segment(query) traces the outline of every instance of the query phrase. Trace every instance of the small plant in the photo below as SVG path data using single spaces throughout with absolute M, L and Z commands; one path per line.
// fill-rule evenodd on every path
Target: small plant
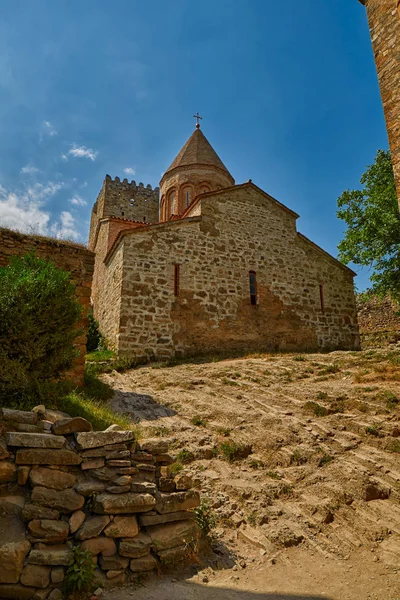
M 378 394 L 377 398 L 386 401 L 386 406 L 388 410 L 392 410 L 398 407 L 400 400 L 394 393 L 388 390 L 384 390 Z
M 300 448 L 296 448 L 293 452 L 290 460 L 290 464 L 299 466 L 300 465 L 306 464 L 308 460 L 308 457 L 304 454 Z
M 196 415 L 192 417 L 191 422 L 194 426 L 205 427 L 206 427 L 207 423 L 207 422 L 205 419 L 198 415 Z
M 337 363 L 332 363 L 334 364 L 328 364 L 326 367 L 321 370 L 321 374 L 325 375 L 326 374 L 334 374 L 340 372 L 341 368 L 340 367 Z
M 156 437 L 165 437 L 169 435 L 170 433 L 170 431 L 168 427 L 164 426 L 157 426 L 159 427 L 155 427 L 151 428 L 151 433 Z
M 170 466 L 170 473 L 171 477 L 175 477 L 178 474 L 183 470 L 183 465 L 177 461 Z
M 328 393 L 321 391 L 319 391 L 316 396 L 317 399 L 322 400 L 327 399 L 328 397 Z
M 366 433 L 373 436 L 381 438 L 383 435 L 379 428 L 375 423 L 374 425 L 366 427 Z
M 257 513 L 254 511 L 252 511 L 247 517 L 247 522 L 253 527 L 257 525 Z
M 231 432 L 231 429 L 229 428 L 220 427 L 218 428 L 217 429 L 217 433 L 223 436 L 224 437 L 229 437 Z
M 232 440 L 230 440 L 221 443 L 219 447 L 220 452 L 228 462 L 233 462 L 243 458 L 247 458 L 252 451 L 251 446 L 244 444 L 239 443 Z
M 72 561 L 68 567 L 66 573 L 64 585 L 66 594 L 71 594 L 73 598 L 79 598 L 84 592 L 88 592 L 93 583 L 96 566 L 93 561 L 92 554 L 87 550 L 82 550 L 79 546 L 75 546 L 73 550 L 73 556 Z
M 265 474 L 269 477 L 273 479 L 279 480 L 283 478 L 277 473 L 273 471 L 269 471 Z
M 311 412 L 316 416 L 320 417 L 327 416 L 329 413 L 328 409 L 321 405 L 317 403 L 312 401 L 307 401 L 303 407 L 307 412 Z
M 396 440 L 391 441 L 387 449 L 388 449 L 389 452 L 398 453 L 400 453 L 400 440 L 396 439 Z
M 256 470 L 264 468 L 265 464 L 261 461 L 256 459 L 251 459 L 248 463 L 249 467 L 252 469 Z
M 176 458 L 176 461 L 182 464 L 187 464 L 193 462 L 195 459 L 194 453 L 186 449 L 182 449 L 178 454 Z
M 211 506 L 208 500 L 204 499 L 201 502 L 199 507 L 193 509 L 195 516 L 195 520 L 204 535 L 208 535 L 211 530 L 216 524 L 216 520 L 215 516 L 212 511 Z
M 331 455 L 324 453 L 320 458 L 318 462 L 318 467 L 322 467 L 328 464 L 334 460 L 334 459 Z
M 99 324 L 93 315 L 91 310 L 88 315 L 88 323 L 87 342 L 86 346 L 88 352 L 92 352 L 100 349 L 105 349 L 105 344 L 99 329 Z
M 306 357 L 299 355 L 301 356 L 296 356 L 292 357 L 293 362 L 294 361 L 298 361 L 298 362 L 307 360 L 304 358 Z

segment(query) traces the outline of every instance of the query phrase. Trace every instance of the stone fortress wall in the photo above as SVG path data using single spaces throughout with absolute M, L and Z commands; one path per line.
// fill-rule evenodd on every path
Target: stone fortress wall
M 88 325 L 87 315 L 90 307 L 90 300 L 92 280 L 94 268 L 94 254 L 82 245 L 46 237 L 24 234 L 0 227 L 0 266 L 6 266 L 12 256 L 22 256 L 33 251 L 37 257 L 52 260 L 56 266 L 69 271 L 76 286 L 76 296 L 83 308 L 82 322 L 77 325 L 84 330 L 83 334 L 74 341 L 80 354 L 74 361 L 73 366 L 66 376 L 79 386 L 84 384 L 84 369 L 86 349 L 86 333 Z
M 199 492 L 190 489 L 192 481 L 183 474 L 171 478 L 169 466 L 172 462 L 166 442 L 160 438 L 135 441 L 134 433 L 112 425 L 107 431 L 93 432 L 89 422 L 79 417 L 71 418 L 67 415 L 38 406 L 32 412 L 0 409 L 0 598 L 24 600 L 60 600 L 68 566 L 73 558 L 73 547 L 77 545 L 91 553 L 96 564 L 94 588 L 123 582 L 129 574 L 136 576 L 175 563 L 188 555 L 200 536 L 191 510 L 200 504 Z

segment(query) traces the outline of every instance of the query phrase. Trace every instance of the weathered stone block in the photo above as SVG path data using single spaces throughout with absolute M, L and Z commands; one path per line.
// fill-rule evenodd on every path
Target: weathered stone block
M 161 498 L 157 502 L 155 509 L 158 513 L 162 514 L 176 512 L 183 510 L 188 510 L 196 507 L 200 505 L 200 497 L 199 492 L 192 490 L 185 492 L 178 492 L 170 494 L 161 494 Z
M 2 440 L 0 440 L 0 460 L 2 460 L 8 458 L 10 454 L 4 441 Z
M 129 564 L 129 558 L 122 557 L 116 554 L 116 555 L 110 557 L 106 557 L 100 556 L 100 565 L 103 570 L 115 570 L 126 569 Z
M 73 557 L 72 550 L 68 545 L 62 545 L 58 546 L 56 545 L 37 549 L 31 550 L 28 560 L 29 564 L 57 566 L 68 566 Z
M 131 431 L 113 431 L 109 432 L 98 432 L 76 433 L 76 440 L 81 449 L 86 449 L 119 443 L 129 442 L 134 440 L 134 433 Z
M 165 440 L 158 438 L 147 438 L 149 439 L 139 440 L 138 445 L 143 452 L 149 453 L 153 455 L 166 454 L 168 451 L 168 444 Z
M 42 519 L 44 520 L 34 519 L 28 525 L 29 534 L 39 542 L 40 541 L 48 543 L 61 543 L 67 540 L 69 532 L 69 524 L 61 521 Z
M 136 516 L 116 516 L 112 522 L 108 525 L 104 532 L 107 537 L 117 538 L 121 537 L 128 538 L 137 536 L 139 532 L 139 528 Z
M 195 516 L 194 513 L 186 511 L 180 511 L 178 512 L 162 514 L 143 514 L 138 517 L 140 525 L 145 527 L 153 525 L 163 524 L 178 521 L 193 520 Z
M 66 435 L 79 432 L 89 432 L 93 430 L 92 426 L 89 421 L 81 417 L 75 417 L 71 418 L 67 418 L 61 419 L 52 424 L 52 432 L 56 435 Z
M 54 584 L 62 583 L 64 580 L 65 576 L 65 572 L 63 567 L 53 567 L 51 570 L 51 582 Z
M 12 584 L 0 585 L 0 598 L 10 600 L 31 600 L 35 592 L 35 588 L 31 587 L 27 587 L 18 583 L 16 584 Z
M 30 503 L 24 505 L 21 514 L 23 521 L 27 522 L 36 519 L 44 519 L 59 520 L 59 512 L 43 506 Z
M 30 479 L 32 486 L 40 486 L 57 490 L 62 490 L 73 487 L 76 481 L 75 475 L 58 470 L 41 467 L 30 470 Z
M 165 493 L 168 492 L 175 492 L 176 488 L 176 485 L 174 480 L 170 478 L 159 477 L 159 481 L 158 486 L 160 491 Z
M 163 550 L 157 552 L 160 562 L 164 565 L 168 567 L 174 567 L 177 563 L 182 562 L 187 560 L 188 549 L 186 544 Z
M 29 476 L 30 468 L 26 466 L 22 466 L 17 469 L 17 481 L 20 486 L 22 486 L 26 485 Z
M 85 540 L 91 538 L 98 537 L 104 529 L 110 522 L 110 518 L 106 515 L 102 516 L 91 516 L 87 517 L 83 524 L 76 534 L 76 538 L 80 540 Z
M 81 464 L 81 470 L 98 469 L 104 467 L 105 463 L 105 459 L 102 457 L 96 457 L 98 458 L 85 459 Z
M 155 505 L 155 498 L 149 494 L 138 494 L 130 493 L 118 495 L 103 493 L 96 497 L 94 512 L 102 514 L 108 514 L 135 513 L 146 512 L 152 509 Z
M 106 489 L 106 484 L 99 481 L 93 480 L 88 480 L 86 481 L 82 481 L 75 485 L 75 490 L 80 494 L 86 497 L 94 494 L 98 494 L 102 492 Z
M 135 573 L 149 572 L 157 568 L 157 561 L 151 554 L 148 555 L 141 558 L 132 559 L 130 562 L 130 570 Z
M 178 474 L 174 479 L 174 480 L 176 484 L 176 489 L 179 491 L 183 491 L 191 489 L 193 486 L 193 482 L 190 476 L 189 476 L 185 474 Z
M 50 584 L 50 576 L 51 568 L 46 566 L 29 564 L 23 568 L 21 576 L 21 583 L 26 586 L 30 586 L 38 588 L 47 588 Z
M 106 488 L 106 492 L 108 493 L 115 494 L 119 494 L 126 493 L 130 492 L 130 485 L 122 486 L 117 486 L 110 486 Z
M 38 420 L 38 416 L 36 413 L 28 411 L 22 411 L 11 409 L 3 408 L 2 411 L 3 418 L 5 421 L 9 421 L 17 423 L 33 424 L 33 425 L 37 424 Z
M 100 537 L 96 537 L 94 538 L 88 539 L 82 542 L 81 547 L 83 550 L 87 550 L 93 554 L 96 555 L 101 553 L 104 557 L 112 556 L 117 553 L 117 548 L 115 542 L 112 538 Z
M 77 510 L 79 511 L 74 512 L 69 519 L 69 525 L 70 533 L 73 534 L 79 529 L 85 520 L 86 516 L 84 512 L 81 510 Z
M 151 482 L 132 482 L 131 487 L 131 491 L 134 493 L 145 493 L 156 494 L 157 490 L 157 487 L 155 483 Z
M 35 448 L 33 449 L 18 449 L 16 453 L 16 464 L 23 464 L 53 465 L 57 466 L 62 465 L 79 465 L 82 461 L 81 457 L 76 453 L 71 450 L 65 449 L 54 449 L 56 450 Z
M 7 462 L 3 461 L 5 462 L 0 462 L 0 483 L 8 483 L 13 481 L 16 477 L 16 468 L 14 464 L 12 463 Z
M 65 438 L 60 436 L 56 436 L 46 433 L 31 433 L 11 432 L 7 434 L 6 441 L 8 446 L 31 448 L 61 449 L 65 444 Z
M 181 545 L 190 543 L 192 540 L 196 540 L 200 535 L 200 531 L 196 523 L 192 520 L 185 521 L 179 521 L 171 523 L 157 525 L 148 527 L 147 532 L 151 539 L 153 548 L 157 551 L 172 548 Z
M 70 489 L 59 491 L 37 486 L 32 491 L 31 499 L 34 502 L 53 509 L 59 510 L 66 513 L 75 511 L 81 509 L 84 504 L 84 497 L 76 493 L 74 490 Z
M 139 558 L 145 556 L 150 553 L 151 545 L 151 539 L 149 535 L 141 531 L 135 538 L 120 539 L 119 550 L 121 556 L 133 558 Z
M 0 540 L 0 583 L 18 583 L 25 559 L 25 558 L 29 551 L 31 546 L 30 542 L 27 540 L 4 543 Z

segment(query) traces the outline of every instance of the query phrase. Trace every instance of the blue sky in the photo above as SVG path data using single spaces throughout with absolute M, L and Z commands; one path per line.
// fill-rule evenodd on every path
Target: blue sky
M 373 162 L 377 149 L 388 145 L 365 11 L 357 0 L 285 0 L 204 0 L 200 3 L 187 0 L 16 0 L 0 3 L 0 225 L 86 241 L 91 210 L 106 173 L 155 185 L 194 128 L 193 114 L 198 110 L 204 118 L 201 128 L 239 184 L 251 178 L 257 185 L 300 214 L 298 229 L 335 256 L 344 226 L 336 217 L 336 200 L 343 190 L 356 187 L 366 165 Z M 361 290 L 367 284 L 367 272 L 355 280 Z

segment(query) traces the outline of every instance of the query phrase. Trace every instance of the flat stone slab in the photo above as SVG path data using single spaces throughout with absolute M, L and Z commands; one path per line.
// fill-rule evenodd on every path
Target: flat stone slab
M 26 424 L 31 424 L 35 425 L 38 421 L 38 416 L 36 413 L 29 411 L 22 411 L 11 409 L 3 408 L 2 411 L 3 419 L 7 421 Z
M 28 522 L 35 519 L 42 519 L 59 520 L 59 512 L 46 507 L 30 503 L 26 503 L 22 510 L 21 517 L 24 522 Z
M 31 546 L 30 542 L 27 540 L 20 540 L 1 544 L 0 549 L 0 584 L 11 583 L 18 583 L 24 563 L 25 558 L 28 553 Z
M 196 523 L 192 520 L 188 520 L 165 524 L 157 525 L 150 527 L 148 527 L 147 532 L 151 539 L 152 543 L 152 548 L 156 551 L 165 550 L 189 543 L 193 540 L 197 540 L 200 535 L 200 530 Z
M 166 454 L 168 451 L 168 444 L 166 441 L 159 438 L 149 438 L 139 441 L 138 445 L 142 451 L 151 454 Z
M 104 532 L 106 537 L 119 538 L 123 536 L 127 538 L 133 538 L 137 536 L 139 532 L 139 528 L 136 516 L 116 516 L 112 522 L 108 525 Z
M 76 481 L 75 475 L 55 469 L 51 469 L 43 467 L 31 469 L 29 477 L 32 486 L 37 486 L 35 485 L 57 490 L 62 490 L 73 487 Z
M 151 539 L 148 534 L 141 532 L 134 538 L 120 539 L 119 549 L 120 555 L 125 557 L 134 558 L 140 558 L 149 554 L 151 547 Z
M 149 494 L 143 494 L 127 493 L 119 495 L 103 493 L 98 495 L 95 501 L 94 512 L 101 514 L 125 514 L 146 512 L 151 510 L 155 505 L 155 498 Z
M 199 492 L 193 490 L 185 492 L 179 492 L 168 494 L 161 494 L 161 498 L 159 499 L 155 508 L 159 514 L 163 514 L 177 512 L 183 510 L 188 510 L 196 507 L 200 505 L 200 497 Z
M 75 436 L 78 444 L 81 449 L 90 449 L 102 446 L 128 442 L 134 440 L 134 431 L 112 431 L 108 432 L 104 431 L 102 432 L 90 432 L 76 433 Z
M 45 449 L 33 448 L 31 449 L 18 449 L 16 453 L 16 464 L 32 464 L 47 465 L 78 465 L 82 462 L 82 458 L 78 454 L 71 450 L 65 449 L 53 449 L 55 450 Z
M 30 600 L 33 596 L 37 589 L 33 587 L 27 587 L 18 583 L 19 584 L 10 584 L 0 585 L 0 598 L 10 600 Z
M 65 438 L 61 436 L 57 436 L 46 433 L 33 433 L 11 432 L 7 434 L 6 441 L 8 446 L 24 447 L 29 448 L 41 448 L 58 449 L 63 447 L 65 443 Z
M 0 483 L 8 483 L 12 481 L 16 478 L 16 468 L 14 464 L 5 461 L 1 461 L 3 462 L 0 462 Z
M 78 494 L 73 489 L 68 489 L 61 491 L 35 486 L 32 492 L 31 498 L 32 502 L 37 503 L 52 509 L 59 510 L 62 512 L 67 513 L 73 512 L 82 508 L 85 500 L 84 497 Z
M 98 537 L 109 523 L 111 518 L 106 515 L 100 515 L 98 516 L 91 516 L 87 517 L 83 524 L 77 532 L 76 534 L 76 538 L 82 541 L 91 538 Z
M 195 517 L 194 513 L 185 511 L 178 511 L 178 512 L 163 514 L 154 514 L 150 515 L 146 514 L 139 516 L 139 522 L 141 526 L 149 526 L 162 524 L 179 521 L 189 520 L 193 520 Z
M 130 562 L 130 570 L 135 573 L 139 573 L 152 571 L 158 567 L 156 559 L 150 554 L 141 558 L 133 559 Z
M 63 521 L 49 520 L 42 520 L 36 519 L 29 522 L 28 529 L 30 535 L 34 540 L 35 542 L 56 543 L 62 543 L 67 540 L 69 533 L 69 524 Z
M 41 549 L 34 549 L 30 551 L 28 562 L 31 564 L 58 566 L 68 566 L 73 556 L 72 549 L 64 544 L 60 546 L 51 546 Z
M 53 424 L 52 428 L 52 432 L 57 435 L 66 435 L 79 432 L 88 432 L 92 431 L 92 426 L 90 422 L 85 419 L 81 417 L 74 417 L 72 418 L 66 418 L 58 420 Z

